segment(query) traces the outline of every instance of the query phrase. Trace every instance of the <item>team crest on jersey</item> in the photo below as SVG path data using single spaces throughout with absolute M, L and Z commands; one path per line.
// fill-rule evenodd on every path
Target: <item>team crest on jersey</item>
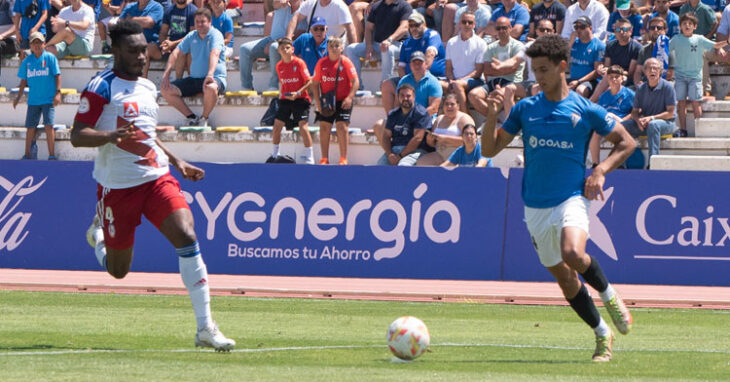
M 576 114 L 577 113 L 572 113 L 571 115 L 571 119 L 573 127 L 575 128 L 580 121 L 581 119 L 580 115 Z
M 79 104 L 78 113 L 80 114 L 84 114 L 88 112 L 89 112 L 90 108 L 89 100 L 85 97 L 81 97 Z
M 124 110 L 123 114 L 124 118 L 131 118 L 138 117 L 139 115 L 139 108 L 137 102 L 124 102 L 123 105 Z

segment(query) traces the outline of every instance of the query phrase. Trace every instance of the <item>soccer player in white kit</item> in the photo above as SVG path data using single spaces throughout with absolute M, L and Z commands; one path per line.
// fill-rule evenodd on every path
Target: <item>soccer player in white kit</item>
M 606 110 L 582 97 L 568 88 L 565 76 L 570 49 L 567 41 L 557 34 L 538 37 L 526 53 L 532 60 L 532 69 L 543 92 L 518 102 L 501 128 L 496 129 L 496 118 L 502 103 L 501 95 L 490 97 L 487 118 L 482 135 L 482 155 L 488 157 L 493 157 L 511 142 L 516 134 L 522 132 L 525 156 L 525 169 L 522 188 L 522 194 L 525 205 L 525 221 L 541 262 L 555 278 L 570 306 L 594 331 L 596 338 L 596 348 L 592 358 L 595 362 L 608 362 L 612 357 L 613 332 L 600 316 L 593 301 L 578 274 L 598 292 L 618 331 L 625 335 L 630 331 L 633 321 L 632 316 L 619 296 L 607 280 L 597 260 L 585 252 L 589 223 L 588 210 L 589 200 L 602 198 L 605 174 L 616 168 L 626 160 L 635 148 L 635 142 L 622 125 L 607 114 Z M 614 150 L 585 178 L 585 159 L 593 130 L 614 144 Z
M 98 184 L 96 214 L 87 236 L 101 266 L 116 278 L 123 278 L 129 271 L 133 255 L 134 234 L 143 214 L 174 246 L 179 259 L 180 272 L 191 299 L 198 329 L 194 345 L 213 348 L 217 351 L 230 351 L 235 345 L 235 341 L 227 338 L 219 331 L 211 316 L 208 277 L 194 230 L 194 220 L 177 181 L 169 172 L 169 162 L 178 169 L 184 178 L 196 181 L 204 178 L 204 171 L 178 158 L 168 151 L 155 136 L 158 110 L 156 85 L 141 76 L 145 65 L 146 41 L 140 26 L 134 22 L 123 20 L 110 29 L 115 68 L 97 73 L 82 92 L 70 140 L 75 147 L 99 147 L 98 155 L 95 161 L 93 175 Z

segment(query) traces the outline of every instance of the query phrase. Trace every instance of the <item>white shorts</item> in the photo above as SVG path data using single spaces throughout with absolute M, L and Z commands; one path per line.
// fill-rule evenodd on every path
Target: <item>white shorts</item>
M 588 234 L 589 230 L 589 218 L 588 214 L 589 200 L 582 196 L 573 196 L 557 206 L 549 208 L 537 208 L 525 207 L 525 221 L 533 243 L 543 266 L 550 267 L 557 265 L 563 261 L 560 247 L 562 227 L 576 227 L 582 229 Z

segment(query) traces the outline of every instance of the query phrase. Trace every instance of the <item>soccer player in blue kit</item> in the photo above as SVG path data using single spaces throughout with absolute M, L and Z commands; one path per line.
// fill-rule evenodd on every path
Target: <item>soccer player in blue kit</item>
M 635 142 L 621 124 L 608 116 L 606 110 L 575 93 L 567 86 L 565 74 L 570 50 L 567 40 L 558 35 L 547 35 L 538 38 L 525 52 L 532 60 L 532 69 L 543 92 L 518 102 L 501 128 L 496 129 L 496 118 L 503 100 L 498 94 L 490 98 L 487 118 L 482 134 L 482 155 L 492 158 L 511 142 L 516 134 L 522 132 L 525 157 L 525 169 L 521 194 L 525 205 L 525 221 L 540 260 L 557 281 L 566 299 L 578 315 L 594 330 L 596 337 L 596 348 L 592 358 L 595 362 L 608 362 L 612 357 L 613 332 L 599 314 L 589 292 L 578 276 L 598 291 L 618 331 L 626 335 L 632 327 L 632 316 L 619 296 L 609 283 L 596 259 L 585 252 L 589 229 L 588 207 L 591 200 L 604 198 L 602 191 L 606 174 L 624 162 L 635 149 Z M 597 166 L 586 179 L 585 162 L 589 141 L 594 130 L 615 145 L 608 157 Z

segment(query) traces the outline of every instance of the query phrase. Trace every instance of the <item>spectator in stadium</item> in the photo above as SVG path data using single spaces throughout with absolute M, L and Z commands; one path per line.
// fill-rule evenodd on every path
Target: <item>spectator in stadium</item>
M 631 38 L 632 28 L 631 22 L 627 19 L 619 19 L 613 25 L 614 31 L 616 38 L 607 43 L 604 58 L 603 67 L 607 68 L 615 64 L 621 66 L 628 76 L 627 87 L 633 84 L 634 73 L 636 69 L 638 54 L 642 47 L 640 43 Z M 608 80 L 605 75 L 598 84 L 591 97 L 591 101 L 596 102 L 601 95 L 608 87 Z
M 19 49 L 18 44 L 15 37 L 16 33 L 15 25 L 13 21 L 13 12 L 12 12 L 14 1 L 0 1 L 0 67 L 2 67 L 2 63 L 4 56 L 13 56 L 18 53 Z
M 450 17 L 443 20 L 441 30 L 448 36 L 444 37 L 446 41 L 454 36 L 455 27 L 459 22 L 462 13 L 467 12 L 475 14 L 475 34 L 480 37 L 484 37 L 487 31 L 487 26 L 491 18 L 492 13 L 491 9 L 488 5 L 480 3 L 479 0 L 465 0 L 464 2 L 455 4 L 458 8 L 454 13 L 454 18 Z
M 120 19 L 127 19 L 142 25 L 144 37 L 148 43 L 157 43 L 159 40 L 159 33 L 164 13 L 163 5 L 154 0 L 137 0 L 136 2 L 130 3 L 125 7 L 120 15 Z
M 278 79 L 275 66 L 279 58 L 278 50 L 275 44 L 278 39 L 287 36 L 286 29 L 290 20 L 294 18 L 302 3 L 302 0 L 276 0 L 273 5 L 275 9 L 273 15 L 272 27 L 269 35 L 257 40 L 246 42 L 240 45 L 239 50 L 239 65 L 242 90 L 254 90 L 253 81 L 253 62 L 259 58 L 269 58 L 270 70 L 271 74 L 269 79 L 268 90 L 278 89 Z M 308 30 L 306 20 L 295 26 L 295 32 Z M 312 20 L 312 24 L 320 22 L 316 18 Z
M 574 33 L 570 41 L 571 48 L 570 61 L 570 78 L 568 81 L 568 86 L 583 96 L 587 98 L 591 95 L 599 79 L 605 72 L 603 65 L 603 58 L 605 51 L 605 44 L 593 35 L 591 19 L 585 16 L 580 16 L 573 24 Z
M 604 107 L 612 117 L 622 123 L 631 118 L 634 96 L 634 91 L 624 86 L 623 84 L 626 78 L 626 73 L 622 67 L 618 65 L 611 65 L 608 69 L 605 77 L 608 85 L 608 90 L 603 93 L 597 101 L 598 105 Z M 589 145 L 589 150 L 594 168 L 600 161 L 600 148 L 601 136 L 594 132 Z
M 68 5 L 68 0 L 49 0 L 49 7 L 48 12 L 45 23 L 45 33 L 46 41 L 49 41 L 55 34 L 51 20 L 53 17 L 58 16 L 61 9 Z
M 676 58 L 674 87 L 677 99 L 677 111 L 679 122 L 678 136 L 687 137 L 686 122 L 686 100 L 691 102 L 695 120 L 702 116 L 701 102 L 702 98 L 703 59 L 706 52 L 714 49 L 720 50 L 728 44 L 727 40 L 716 43 L 700 34 L 693 34 L 697 24 L 697 17 L 691 13 L 685 13 L 680 18 L 681 34 L 676 35 L 670 40 L 669 47 L 670 52 L 674 52 Z M 721 51 L 721 55 L 726 54 Z
M 297 38 L 293 43 L 295 55 L 302 58 L 305 62 L 310 73 L 314 73 L 315 67 L 318 61 L 327 55 L 327 41 L 328 39 L 326 22 L 320 17 L 314 17 L 309 33 L 304 33 Z
M 661 136 L 671 134 L 677 129 L 675 122 L 675 111 L 677 102 L 674 88 L 671 83 L 661 77 L 663 66 L 657 58 L 648 58 L 644 65 L 644 71 L 647 81 L 638 87 L 635 93 L 631 117 L 623 122 L 627 131 L 634 137 L 647 136 L 649 148 L 649 158 L 659 153 Z
M 481 155 L 481 145 L 478 141 L 478 137 L 475 125 L 473 124 L 466 124 L 462 129 L 461 134 L 463 145 L 457 148 L 441 165 L 443 167 L 493 167 L 492 160 Z
M 467 101 L 467 94 L 474 88 L 484 84 L 481 78 L 485 52 L 487 47 L 486 42 L 474 34 L 475 16 L 470 13 L 462 13 L 460 20 L 460 33 L 449 40 L 446 47 L 446 79 L 441 81 L 444 93 L 452 92 L 456 94 L 460 110 L 464 112 L 468 112 Z
M 330 37 L 340 37 L 345 34 L 348 42 L 354 42 L 358 41 L 356 37 L 351 15 L 348 7 L 343 0 L 305 0 L 292 18 L 287 26 L 286 33 L 286 37 L 292 38 L 298 23 L 305 20 L 310 24 L 313 17 L 321 17 L 326 21 Z
M 349 127 L 354 97 L 359 85 L 359 81 L 353 64 L 347 57 L 343 55 L 344 43 L 341 38 L 332 36 L 328 39 L 327 44 L 328 55 L 320 60 L 316 66 L 312 86 L 313 95 L 316 106 L 316 120 L 320 122 L 320 134 L 321 158 L 319 164 L 329 164 L 329 152 L 330 134 L 333 124 L 335 124 L 340 153 L 339 165 L 348 165 L 347 152 L 349 141 Z M 334 94 L 335 99 L 334 112 L 330 117 L 323 115 L 323 105 L 320 96 L 328 98 L 326 94 Z
M 378 165 L 414 166 L 418 160 L 426 151 L 424 140 L 424 136 L 431 127 L 431 117 L 424 107 L 415 102 L 415 90 L 411 85 L 405 84 L 398 88 L 399 107 L 392 110 L 388 115 L 386 126 L 381 143 L 384 153 L 378 161 Z
M 694 15 L 697 20 L 697 25 L 694 33 L 701 35 L 709 39 L 712 39 L 718 26 L 717 18 L 714 11 L 711 7 L 699 0 L 689 0 L 681 6 L 678 14 L 680 18 L 680 32 L 683 33 L 681 25 L 681 16 L 688 13 Z
M 361 72 L 361 59 L 367 62 L 381 61 L 381 82 L 386 80 L 392 76 L 396 58 L 400 51 L 402 40 L 408 31 L 408 19 L 412 12 L 411 6 L 404 0 L 376 0 L 372 5 L 365 25 L 364 42 L 350 44 L 346 49 L 346 55 L 353 63 L 357 72 L 361 89 L 363 88 L 363 84 Z
M 509 19 L 511 24 L 511 36 L 516 39 L 522 42 L 525 42 L 527 38 L 530 21 L 530 12 L 527 8 L 522 6 L 515 0 L 501 0 L 502 7 L 495 10 L 494 11 L 487 26 L 487 33 L 497 39 L 499 38 L 496 28 L 497 24 L 497 20 L 501 17 L 505 17 Z
M 356 0 L 349 3 L 348 7 L 350 12 L 355 32 L 356 40 L 352 42 L 362 42 L 364 34 L 364 26 L 373 2 L 373 0 Z
M 83 0 L 84 3 L 93 9 L 94 13 L 94 24 L 99 18 L 101 9 L 102 1 L 104 0 Z M 70 0 L 62 0 L 65 2 L 70 2 Z
M 195 12 L 195 30 L 188 33 L 188 34 L 172 53 L 164 71 L 161 87 L 161 92 L 166 101 L 187 118 L 188 125 L 197 126 L 208 126 L 208 119 L 218 100 L 218 95 L 225 93 L 226 83 L 226 68 L 225 59 L 222 54 L 224 49 L 223 36 L 218 30 L 212 27 L 212 16 L 210 10 L 202 7 Z M 179 54 L 191 54 L 190 76 L 170 82 L 170 75 Z M 199 118 L 185 103 L 183 97 L 195 96 L 203 92 L 203 111 Z
M 299 163 L 314 164 L 312 140 L 308 127 L 309 110 L 311 101 L 307 90 L 311 84 L 311 77 L 305 62 L 300 58 L 293 56 L 293 50 L 292 41 L 287 38 L 280 38 L 277 48 L 282 58 L 277 64 L 276 69 L 279 75 L 280 87 L 280 93 L 279 108 L 275 117 L 273 128 L 273 151 L 272 156 L 275 158 L 279 156 L 279 146 L 281 139 L 281 131 L 285 126 L 286 122 L 292 120 L 297 122 L 304 147 L 304 152 L 300 159 Z
M 660 17 L 655 17 L 650 20 L 648 24 L 648 37 L 649 43 L 642 47 L 637 58 L 637 66 L 634 75 L 634 85 L 636 88 L 644 82 L 645 82 L 643 66 L 645 62 L 648 58 L 656 58 L 663 63 L 662 77 L 672 82 L 674 77 L 675 53 L 669 51 L 669 43 L 670 39 L 666 36 L 667 24 L 666 20 Z
M 45 23 L 50 5 L 48 0 L 16 0 L 13 6 L 13 21 L 15 25 L 16 39 L 20 48 L 19 57 L 21 61 L 25 58 L 25 50 L 30 48 L 29 35 L 34 32 L 39 32 L 45 36 L 46 32 Z
M 503 92 L 503 106 L 505 118 L 509 116 L 510 111 L 515 102 L 515 97 L 517 89 L 517 84 L 521 84 L 525 67 L 524 59 L 520 58 L 519 53 L 524 50 L 524 44 L 512 37 L 510 20 L 506 17 L 500 17 L 496 22 L 497 40 L 489 44 L 484 56 L 483 71 L 486 82 L 483 86 L 478 86 L 471 90 L 468 95 L 470 104 L 481 114 L 486 115 L 487 111 L 487 99 L 493 91 Z M 503 64 L 508 61 L 508 65 Z
M 226 8 L 226 0 L 209 0 L 208 4 L 212 14 L 212 24 L 224 37 L 225 50 L 221 54 L 227 59 L 232 57 L 234 42 L 234 34 L 233 21 L 229 15 L 225 12 Z
M 19 90 L 13 102 L 14 110 L 24 93 L 27 84 L 30 88 L 28 94 L 28 104 L 25 123 L 26 130 L 25 153 L 21 159 L 38 159 L 31 157 L 31 146 L 36 134 L 36 130 L 42 116 L 48 146 L 49 160 L 57 159 L 54 152 L 55 140 L 54 124 L 55 108 L 61 101 L 61 72 L 56 57 L 49 52 L 44 51 L 45 38 L 41 32 L 34 32 L 29 36 L 31 52 L 22 62 L 17 73 L 20 79 Z
M 588 18 L 591 22 L 592 28 L 592 33 L 600 40 L 605 40 L 608 26 L 609 13 L 605 6 L 600 2 L 596 0 L 579 0 L 575 3 L 567 8 L 564 24 L 561 34 L 564 38 L 571 39 L 572 35 L 575 31 L 574 27 L 578 19 L 582 17 Z
M 513 60 L 523 59 L 525 62 L 525 70 L 523 76 L 527 78 L 521 83 L 517 85 L 516 96 L 519 98 L 524 98 L 538 94 L 541 90 L 540 85 L 536 82 L 534 73 L 531 66 L 531 58 L 524 53 L 534 42 L 534 40 L 525 44 L 525 49 L 507 61 L 503 62 L 503 65 L 513 65 Z M 538 38 L 544 35 L 555 34 L 557 33 L 552 23 L 549 19 L 542 19 L 537 26 L 537 36 Z
M 710 77 L 710 71 L 709 64 L 710 62 L 715 63 L 728 64 L 730 61 L 730 54 L 727 54 L 728 46 L 722 49 L 725 53 L 724 55 L 718 54 L 720 52 L 713 50 L 705 52 L 705 58 L 703 68 L 703 87 L 706 91 L 711 90 Z M 726 41 L 730 36 L 730 4 L 722 10 L 720 21 L 717 27 L 715 41 Z
M 166 9 L 164 13 L 159 35 L 159 45 L 156 41 L 148 43 L 147 52 L 147 60 L 143 76 L 147 78 L 149 67 L 152 60 L 159 60 L 168 59 L 170 54 L 186 36 L 190 31 L 194 30 L 194 16 L 197 8 L 193 3 L 186 0 L 175 0 L 175 3 Z M 182 78 L 183 74 L 188 66 L 188 55 L 179 55 L 175 67 L 176 78 Z
M 615 23 L 621 19 L 625 19 L 629 21 L 631 25 L 631 29 L 629 36 L 637 41 L 637 42 L 641 40 L 641 35 L 643 28 L 643 22 L 642 17 L 635 5 L 630 0 L 618 0 L 616 3 L 616 10 L 610 14 L 607 26 L 607 31 L 611 33 L 615 33 L 616 26 Z
M 102 0 L 102 5 L 109 16 L 97 21 L 98 32 L 102 43 L 102 54 L 108 54 L 111 52 L 111 46 L 108 44 L 107 39 L 108 34 L 107 29 L 113 26 L 117 22 L 122 11 L 127 6 L 127 0 L 112 0 L 108 2 Z
M 235 24 L 242 24 L 242 20 L 243 10 L 242 11 L 243 4 L 243 0 L 231 0 L 227 2 L 226 8 L 226 12 L 233 22 Z
M 426 142 L 428 146 L 435 148 L 436 151 L 429 152 L 421 156 L 418 160 L 417 166 L 435 166 L 442 165 L 445 159 L 448 159 L 454 151 L 463 144 L 462 135 L 462 129 L 468 125 L 474 126 L 474 119 L 467 113 L 461 112 L 458 107 L 458 103 L 456 97 L 453 93 L 449 93 L 444 97 L 443 104 L 443 113 L 439 115 L 433 123 L 432 129 L 427 136 Z
M 92 51 L 96 30 L 96 23 L 93 9 L 80 0 L 70 0 L 70 5 L 62 9 L 57 17 L 52 18 L 52 23 L 55 34 L 47 43 L 46 48 L 49 52 L 55 54 L 58 58 L 62 58 L 68 55 L 88 57 Z
M 567 9 L 560 1 L 554 0 L 547 0 L 534 5 L 530 12 L 530 17 L 529 36 L 536 39 L 538 36 L 537 29 L 539 26 L 540 21 L 546 19 L 550 21 L 553 30 L 562 31 L 563 26 Z
M 669 9 L 670 4 L 670 0 L 654 0 L 653 12 L 646 18 L 651 22 L 654 18 L 659 17 L 665 20 L 666 35 L 670 38 L 679 32 L 679 17 L 676 13 Z M 645 21 L 644 24 L 646 25 L 649 23 Z

